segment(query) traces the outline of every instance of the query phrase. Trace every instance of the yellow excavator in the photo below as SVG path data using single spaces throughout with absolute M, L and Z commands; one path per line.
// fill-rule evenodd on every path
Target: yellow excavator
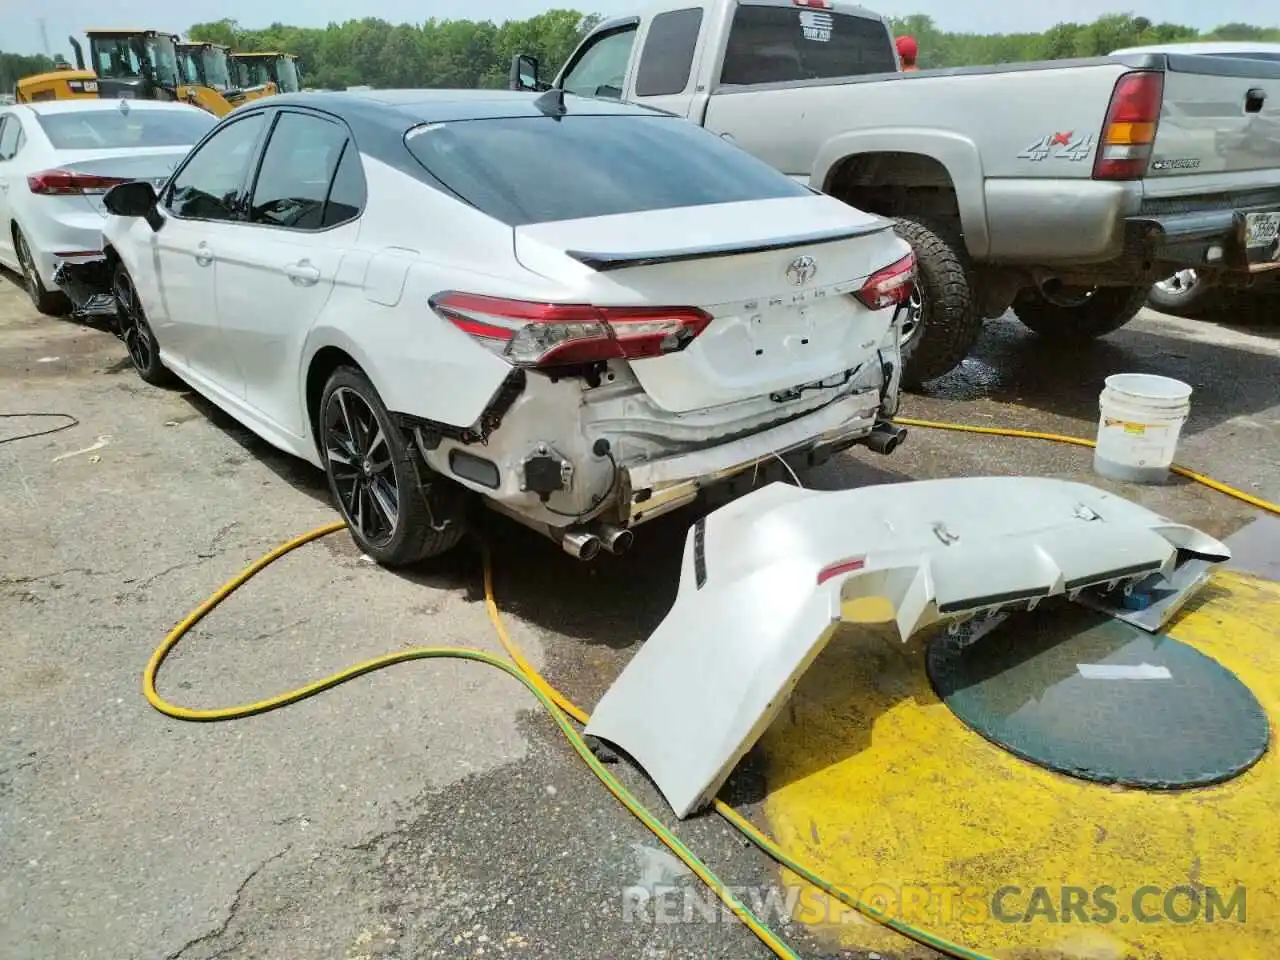
M 233 82 L 230 54 L 226 46 L 209 42 L 194 41 L 184 42 L 178 41 L 176 47 L 182 84 L 179 89 L 179 97 L 220 117 L 241 104 L 277 92 L 273 83 L 267 83 L 244 90 Z
M 237 71 L 236 81 L 239 86 L 247 88 L 273 83 L 280 93 L 297 93 L 300 88 L 300 75 L 297 62 L 299 58 L 295 54 L 276 52 L 237 52 L 231 54 L 231 60 Z

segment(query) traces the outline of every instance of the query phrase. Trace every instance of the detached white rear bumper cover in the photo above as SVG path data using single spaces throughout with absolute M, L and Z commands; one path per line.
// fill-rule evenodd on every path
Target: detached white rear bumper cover
M 712 512 L 689 532 L 674 607 L 597 705 L 585 732 L 620 747 L 641 765 L 681 819 L 710 802 L 740 759 L 766 729 L 799 679 L 827 643 L 841 620 L 842 601 L 879 596 L 891 601 L 902 640 L 933 623 L 1018 607 L 1099 585 L 1135 583 L 1158 573 L 1168 575 L 1188 556 L 1216 563 L 1230 558 L 1228 547 L 1192 528 L 1167 520 L 1131 502 L 1086 485 L 1049 479 L 992 477 L 923 481 L 823 493 L 774 483 Z

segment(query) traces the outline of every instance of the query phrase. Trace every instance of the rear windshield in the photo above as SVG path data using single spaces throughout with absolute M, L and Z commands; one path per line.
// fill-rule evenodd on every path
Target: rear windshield
M 81 110 L 37 115 L 39 123 L 55 149 L 66 150 L 191 146 L 202 138 L 218 122 L 212 114 L 196 108 L 169 110 L 134 109 L 123 113 L 116 105 L 108 109 L 87 111 Z
M 891 36 L 884 23 L 876 19 L 813 8 L 751 5 L 737 6 L 731 27 L 721 74 L 721 83 L 745 85 L 813 79 L 825 79 L 885 72 L 896 72 L 898 68 Z
M 416 128 L 407 135 L 406 144 L 416 159 L 444 186 L 486 214 L 513 226 L 524 224 L 721 203 L 810 195 L 812 191 L 719 137 L 680 117 L 624 116 L 529 117 L 448 122 Z

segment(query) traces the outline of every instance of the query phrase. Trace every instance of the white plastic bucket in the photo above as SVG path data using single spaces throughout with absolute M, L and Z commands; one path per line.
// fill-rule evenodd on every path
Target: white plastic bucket
M 1129 373 L 1109 376 L 1099 399 L 1100 413 L 1093 469 L 1100 475 L 1122 481 L 1145 483 L 1159 483 L 1167 480 L 1182 428 L 1190 412 L 1191 386 L 1173 379 L 1154 375 Z

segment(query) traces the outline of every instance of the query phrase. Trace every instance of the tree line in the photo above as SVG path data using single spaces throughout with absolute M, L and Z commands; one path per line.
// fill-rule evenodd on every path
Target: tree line
M 532 18 L 502 22 L 430 19 L 420 24 L 393 24 L 377 18 L 366 18 L 315 28 L 274 23 L 265 29 L 251 30 L 230 19 L 194 24 L 186 33 L 193 39 L 220 42 L 238 50 L 278 50 L 300 55 L 304 86 L 335 90 L 362 84 L 382 88 L 500 88 L 506 85 L 510 58 L 517 53 L 533 54 L 550 73 L 561 65 L 584 34 L 599 22 L 599 16 L 566 9 L 553 9 Z M 1178 24 L 1160 23 L 1126 14 L 1111 14 L 1089 23 L 1060 23 L 1041 33 L 987 34 L 942 31 L 929 16 L 918 15 L 892 20 L 896 35 L 910 34 L 920 42 L 920 65 L 925 68 L 1095 56 L 1126 46 L 1198 40 L 1280 41 L 1280 28 L 1267 28 L 1241 23 L 1227 23 L 1205 33 Z M 0 52 L 0 91 L 9 92 L 19 77 L 53 68 L 50 58 Z

